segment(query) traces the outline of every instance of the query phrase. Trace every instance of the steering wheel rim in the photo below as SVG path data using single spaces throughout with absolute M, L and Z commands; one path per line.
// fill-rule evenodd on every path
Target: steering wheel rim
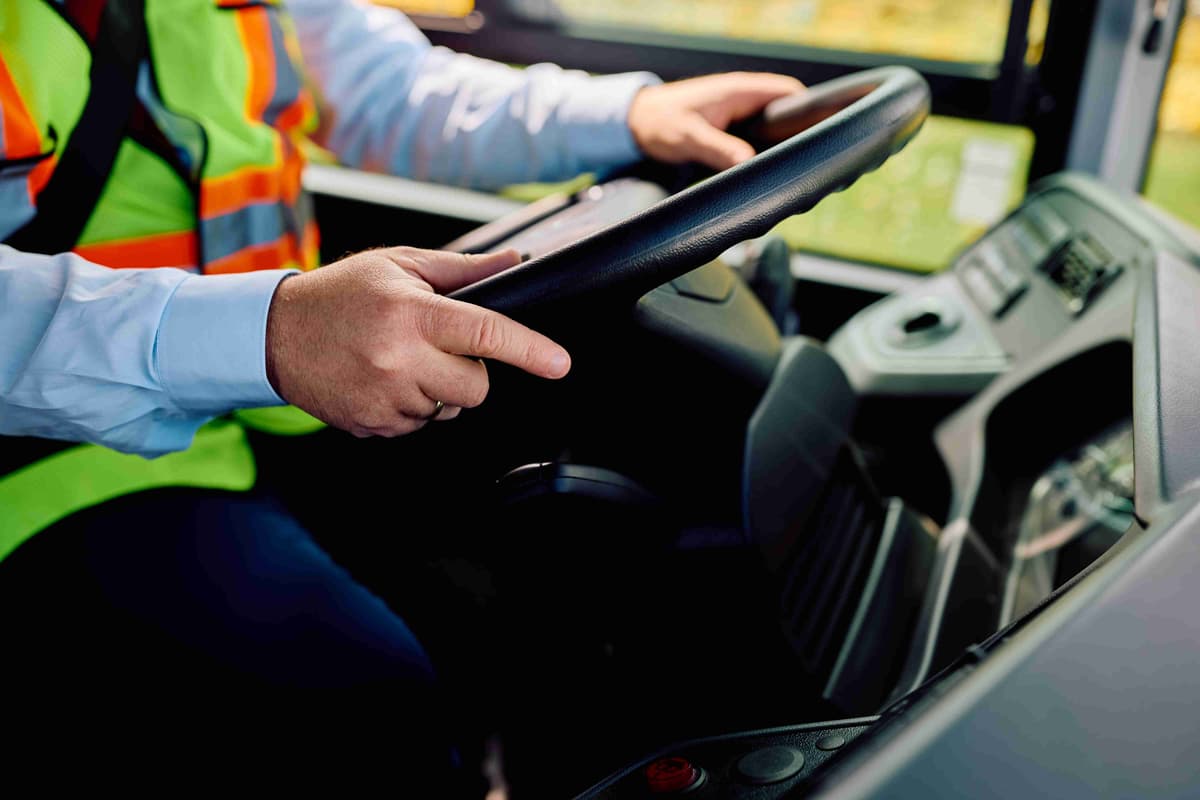
M 928 116 L 930 97 L 926 81 L 911 68 L 895 66 L 873 69 L 832 80 L 771 104 L 751 130 L 757 138 L 790 137 L 740 164 L 673 195 L 623 221 L 600 230 L 573 243 L 454 292 L 449 296 L 525 320 L 573 312 L 585 298 L 592 305 L 634 301 L 645 293 L 708 262 L 737 243 L 763 235 L 783 219 L 807 211 L 827 195 L 846 188 L 863 175 L 876 169 L 911 140 Z M 795 133 L 787 126 L 806 126 Z

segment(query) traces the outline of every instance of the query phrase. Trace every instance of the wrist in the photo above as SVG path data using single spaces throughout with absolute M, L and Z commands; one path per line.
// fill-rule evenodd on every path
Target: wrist
M 627 116 L 627 124 L 632 142 L 642 156 L 646 157 L 650 155 L 645 133 L 646 126 L 642 123 L 648 104 L 652 101 L 652 97 L 647 97 L 652 86 L 643 86 L 636 91 L 631 100 Z
M 282 340 L 286 337 L 287 324 L 285 318 L 290 312 L 292 291 L 295 287 L 289 279 L 294 278 L 296 273 L 285 276 L 279 283 L 272 296 L 268 312 L 264 345 L 266 377 L 272 388 L 280 398 L 287 402 L 279 377 L 279 363 L 283 356 L 282 352 L 284 348 Z

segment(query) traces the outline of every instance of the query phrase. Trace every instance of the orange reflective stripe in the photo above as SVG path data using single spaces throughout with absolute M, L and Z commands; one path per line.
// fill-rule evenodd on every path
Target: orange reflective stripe
M 22 99 L 4 61 L 0 57 L 0 157 L 8 159 L 25 158 L 42 153 L 42 140 L 37 126 Z M 56 156 L 51 156 L 35 166 L 26 178 L 27 189 L 30 205 L 36 205 L 36 199 L 48 181 L 55 167 L 57 160 Z
M 41 136 L 33 119 L 22 99 L 3 59 L 0 57 L 0 113 L 3 122 L 2 135 L 0 139 L 0 157 L 8 159 L 21 158 L 38 155 L 42 150 Z
M 195 236 L 191 231 L 77 246 L 74 250 L 76 254 L 92 262 L 113 268 L 147 268 L 169 266 L 189 267 L 195 265 L 198 257 Z M 205 270 L 206 274 L 223 274 L 280 268 L 291 265 L 307 269 L 317 266 L 318 258 L 319 234 L 315 223 L 310 223 L 306 228 L 302 246 L 298 248 L 295 235 L 288 234 L 276 240 L 245 248 L 208 264 Z
M 163 234 L 77 246 L 73 252 L 90 261 L 113 268 L 144 268 L 170 266 L 191 267 L 198 263 L 197 237 L 193 231 Z
M 37 165 L 30 173 L 27 180 L 31 199 L 35 199 L 45 187 L 49 180 L 57 163 L 57 155 L 49 157 Z
M 302 162 L 298 157 L 288 159 L 284 166 L 258 167 L 245 167 L 222 177 L 204 180 L 201 187 L 201 202 L 202 218 L 209 219 L 230 213 L 251 204 L 265 202 L 283 202 L 290 205 L 295 203 L 300 193 Z
M 186 267 L 194 266 L 198 259 L 196 235 L 190 231 L 76 246 L 74 253 L 92 262 L 113 268 L 148 268 L 169 266 Z M 287 234 L 273 241 L 245 248 L 208 264 L 205 270 L 206 274 L 223 274 L 280 268 L 290 265 L 311 270 L 319 265 L 319 231 L 314 221 L 306 226 L 302 242 L 298 248 L 295 235 Z
M 261 120 L 274 93 L 275 85 L 275 56 L 273 50 L 268 13 L 265 8 L 247 8 L 238 14 L 238 26 L 249 68 L 246 108 L 247 118 L 252 121 Z

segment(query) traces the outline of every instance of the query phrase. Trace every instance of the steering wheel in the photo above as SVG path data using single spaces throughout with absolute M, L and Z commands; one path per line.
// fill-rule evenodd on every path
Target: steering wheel
M 585 301 L 592 308 L 636 301 L 641 295 L 708 262 L 737 243 L 763 235 L 783 219 L 808 210 L 827 195 L 846 188 L 864 174 L 877 168 L 912 139 L 928 115 L 930 98 L 926 81 L 911 68 L 897 66 L 873 69 L 836 79 L 771 103 L 760 117 L 742 128 L 753 140 L 778 142 L 751 159 L 673 195 L 623 221 L 453 293 L 452 298 L 480 305 L 525 321 L 573 313 Z

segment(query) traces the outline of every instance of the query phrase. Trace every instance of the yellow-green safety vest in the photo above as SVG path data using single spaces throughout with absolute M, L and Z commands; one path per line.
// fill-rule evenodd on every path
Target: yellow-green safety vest
M 179 267 L 209 274 L 280 268 L 312 268 L 318 264 L 318 234 L 300 181 L 305 137 L 316 127 L 315 105 L 301 78 L 299 51 L 290 21 L 278 0 L 145 0 L 148 80 L 139 80 L 137 122 L 121 143 L 112 172 L 74 250 L 88 260 L 115 268 Z M 37 214 L 37 201 L 77 123 L 88 96 L 95 9 L 103 4 L 70 0 L 4 0 L 0 23 L 0 241 Z M 306 433 L 321 424 L 294 408 L 239 412 L 238 420 L 217 420 L 200 431 L 191 449 L 150 461 L 90 445 L 74 446 L 0 476 L 0 560 L 39 530 L 76 511 L 136 491 L 177 485 L 245 491 L 255 482 L 254 462 L 242 423 L 277 433 Z

